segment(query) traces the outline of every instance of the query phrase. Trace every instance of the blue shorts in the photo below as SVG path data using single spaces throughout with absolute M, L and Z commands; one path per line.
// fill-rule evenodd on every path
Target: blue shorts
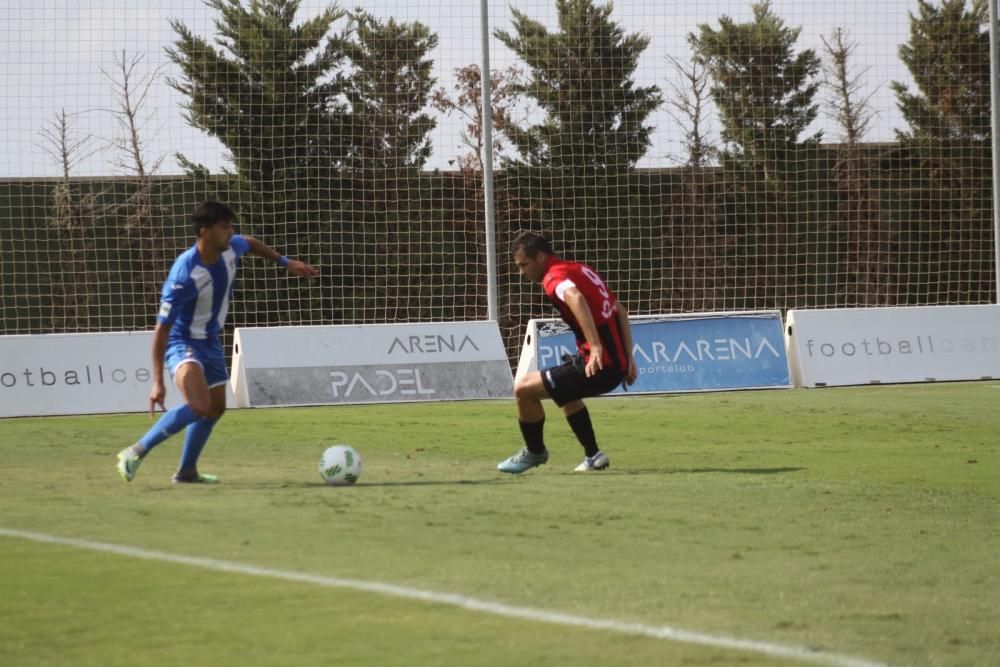
M 220 339 L 214 340 L 193 340 L 173 339 L 169 341 L 165 357 L 165 365 L 173 378 L 180 366 L 186 363 L 196 363 L 202 367 L 209 388 L 225 384 L 229 378 L 229 373 Z

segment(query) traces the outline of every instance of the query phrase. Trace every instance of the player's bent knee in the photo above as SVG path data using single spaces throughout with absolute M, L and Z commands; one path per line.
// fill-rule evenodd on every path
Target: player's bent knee
M 526 391 L 526 386 L 522 380 L 515 381 L 514 390 L 514 395 L 516 399 L 521 399 L 525 397 Z
M 195 401 L 189 401 L 188 405 L 192 412 L 200 418 L 206 417 L 210 417 L 212 412 L 211 402 L 194 400 Z
M 514 395 L 516 399 L 523 399 L 529 397 L 531 385 L 523 378 L 515 382 L 514 391 Z
M 226 410 L 227 402 L 225 388 L 224 386 L 216 386 L 211 389 L 211 412 L 210 417 L 216 420 L 222 417 Z
M 514 395 L 516 400 L 538 400 L 547 397 L 547 392 L 539 377 L 528 376 L 520 379 L 515 383 L 514 390 Z

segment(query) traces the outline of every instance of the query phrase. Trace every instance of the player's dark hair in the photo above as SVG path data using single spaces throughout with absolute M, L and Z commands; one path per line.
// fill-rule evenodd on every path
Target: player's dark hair
M 201 204 L 194 212 L 192 218 L 192 225 L 195 236 L 198 236 L 202 228 L 209 227 L 217 223 L 228 221 L 235 221 L 236 215 L 234 211 L 228 206 L 219 202 L 209 200 Z
M 549 255 L 554 254 L 550 241 L 542 235 L 534 232 L 526 231 L 519 234 L 514 240 L 511 245 L 511 255 L 519 250 L 523 250 L 524 254 L 528 257 L 532 258 L 543 252 Z

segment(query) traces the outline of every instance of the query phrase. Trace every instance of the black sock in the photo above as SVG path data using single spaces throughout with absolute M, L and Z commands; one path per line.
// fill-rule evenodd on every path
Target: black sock
M 519 421 L 520 428 L 528 450 L 534 454 L 542 454 L 545 450 L 545 446 L 543 440 L 543 434 L 544 418 L 540 421 L 536 422 L 530 422 Z
M 585 451 L 586 456 L 591 457 L 597 454 L 599 450 L 588 409 L 585 406 L 583 409 L 576 412 L 571 415 L 567 416 L 567 420 L 576 436 L 583 447 Z

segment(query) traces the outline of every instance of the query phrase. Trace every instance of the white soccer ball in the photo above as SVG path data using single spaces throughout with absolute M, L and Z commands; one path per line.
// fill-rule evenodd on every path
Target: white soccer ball
M 337 486 L 354 484 L 360 478 L 362 467 L 362 459 L 356 450 L 347 445 L 335 445 L 326 449 L 321 458 L 318 468 L 321 476 L 327 484 Z

